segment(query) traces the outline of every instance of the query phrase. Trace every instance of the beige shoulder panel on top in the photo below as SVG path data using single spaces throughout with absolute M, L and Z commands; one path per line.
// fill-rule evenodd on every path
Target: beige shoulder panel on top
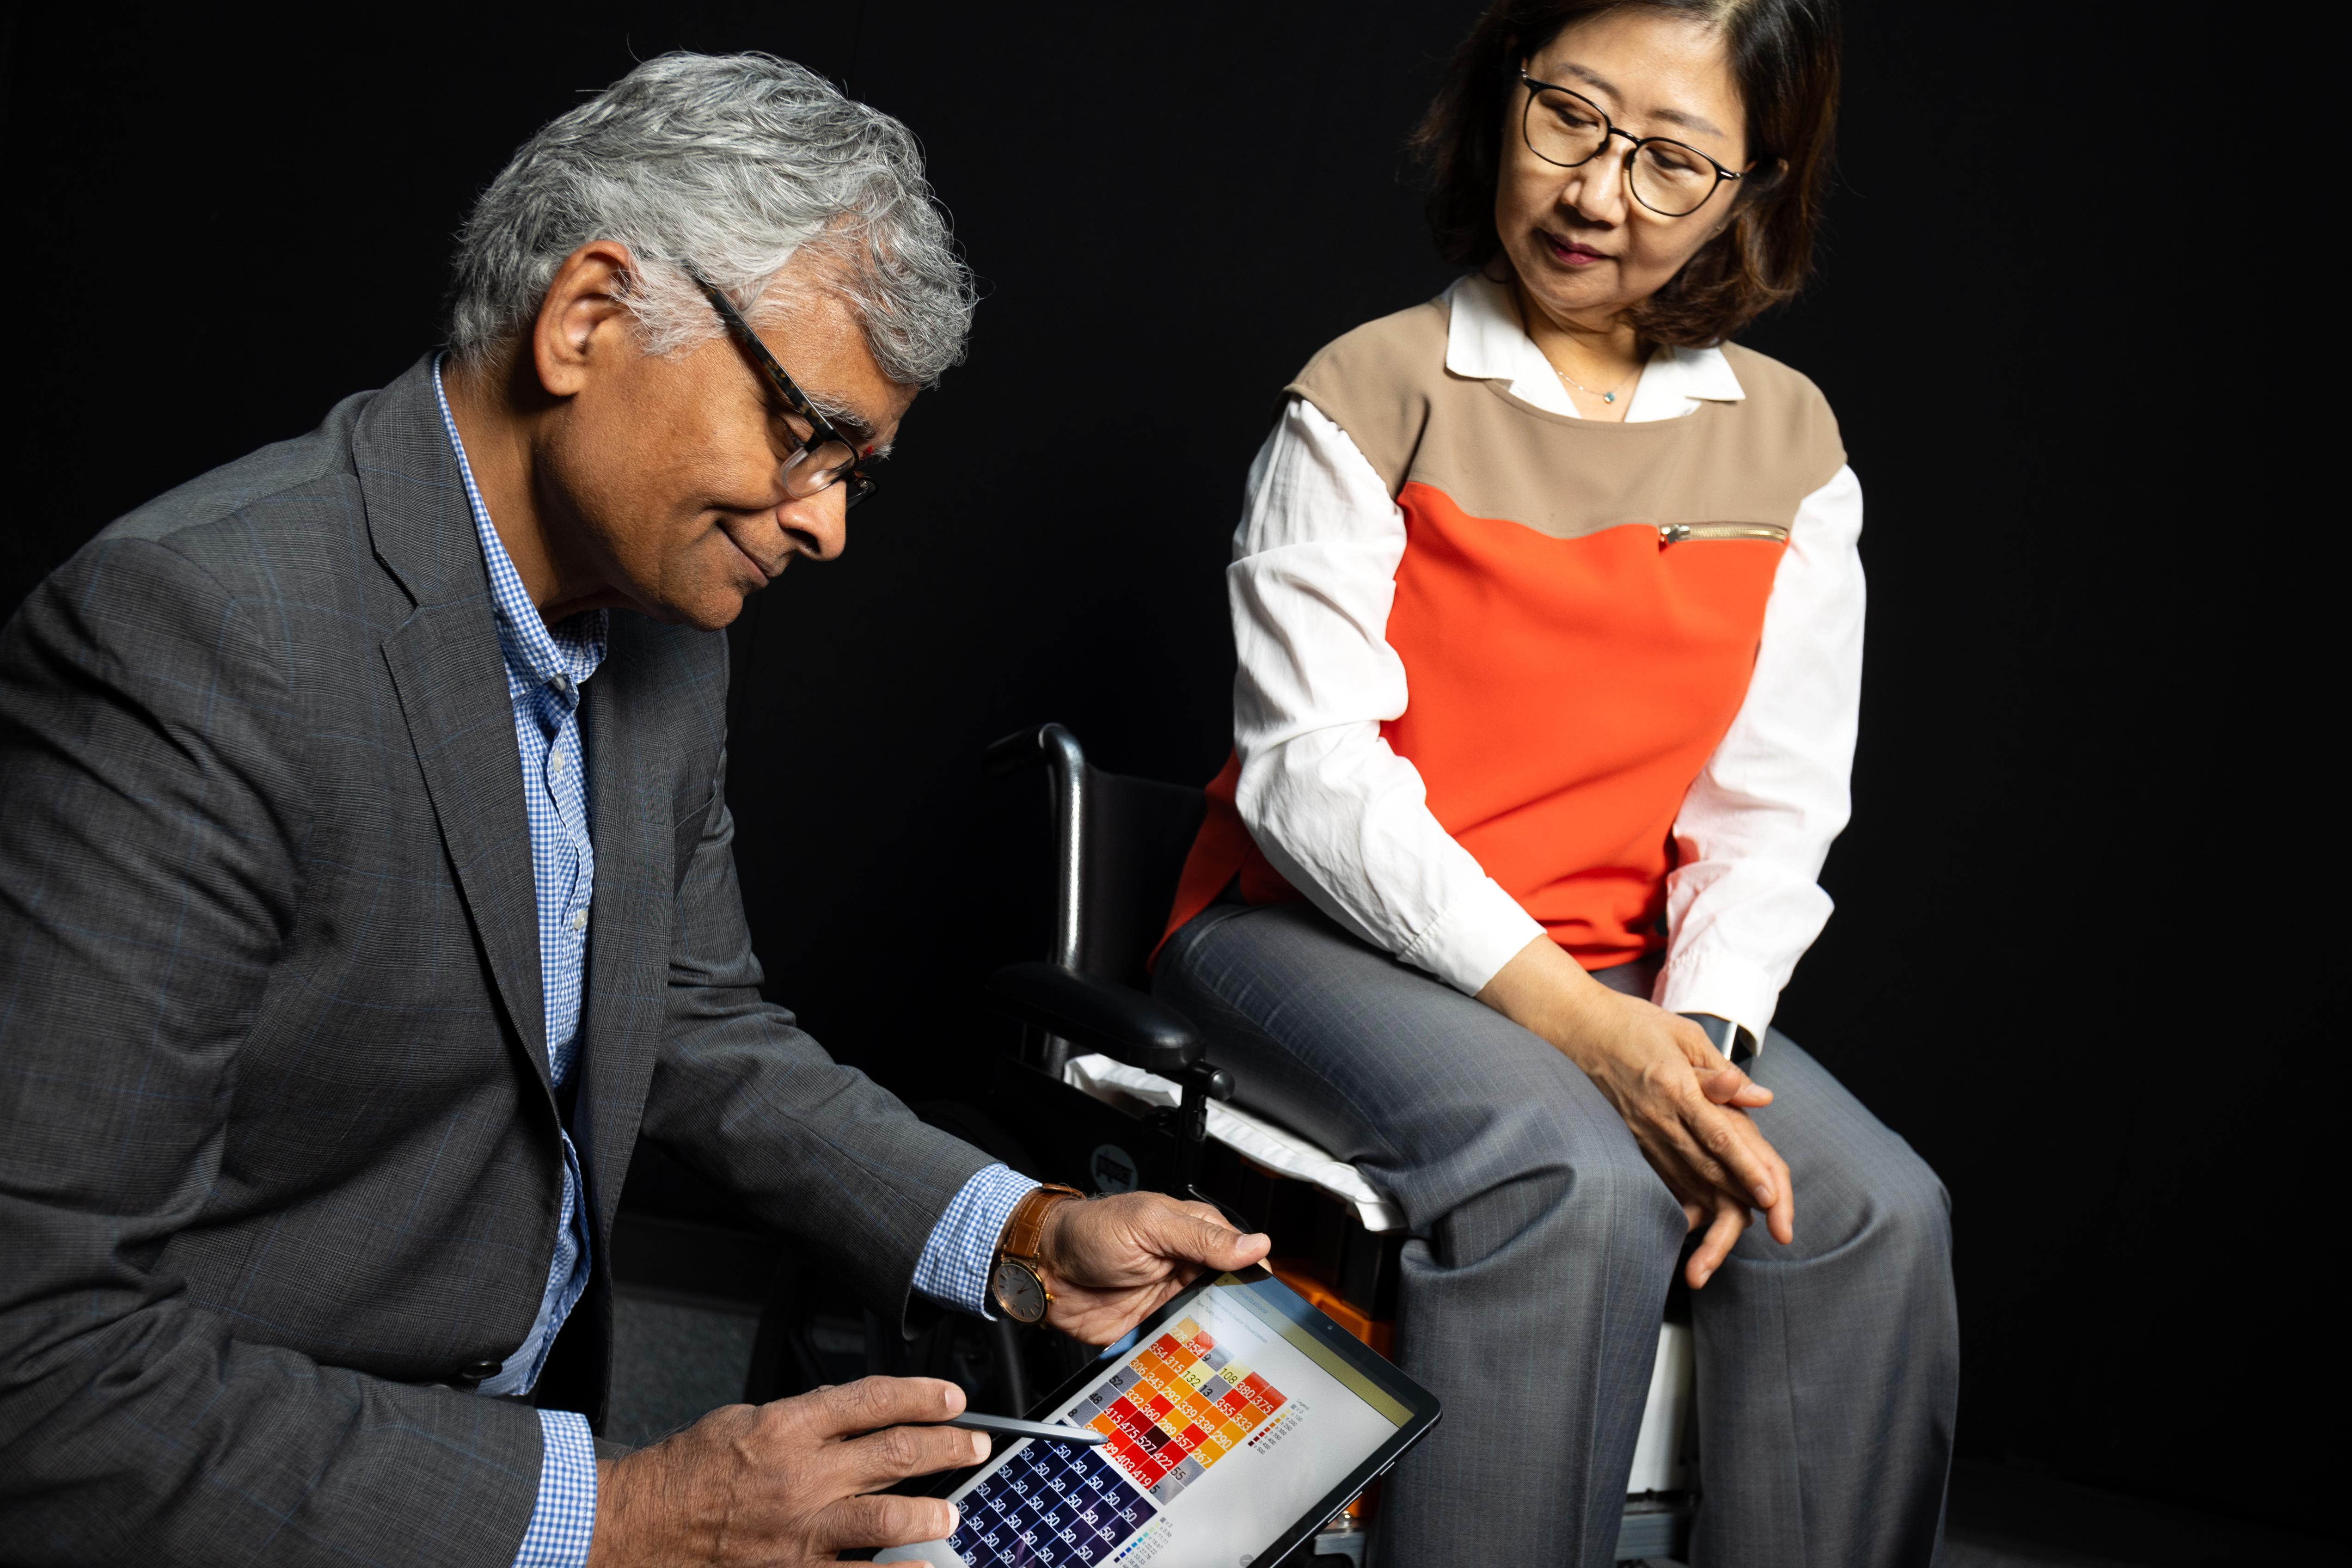
M 1707 403 L 1687 418 L 1616 425 L 1554 414 L 1511 396 L 1502 383 L 1455 376 L 1445 370 L 1447 314 L 1443 301 L 1433 301 L 1359 327 L 1319 352 L 1286 390 L 1306 398 L 1347 432 L 1393 495 L 1411 481 L 1439 489 L 1472 516 L 1514 521 L 1555 537 L 1575 537 L 1631 522 L 1790 522 L 1801 500 L 1830 479 L 1844 458 L 1834 419 L 1822 395 L 1805 377 L 1768 357 L 1730 344 L 1725 350 L 1746 395 L 1738 402 Z
M 1427 422 L 1431 382 L 1445 380 L 1448 316 L 1444 301 L 1433 300 L 1355 328 L 1319 351 L 1286 390 L 1303 397 L 1346 431 L 1393 496 L 1406 483 Z
M 1806 495 L 1828 482 L 1847 460 L 1836 418 L 1825 396 L 1807 376 L 1774 358 L 1728 342 L 1721 349 L 1750 401 L 1759 403 L 1764 442 L 1792 466 L 1792 479 L 1804 484 Z

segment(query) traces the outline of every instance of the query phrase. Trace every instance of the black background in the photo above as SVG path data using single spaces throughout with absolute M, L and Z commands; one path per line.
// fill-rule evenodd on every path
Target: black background
M 2315 268 L 2289 259 L 2315 211 L 2275 178 L 2336 179 L 2283 120 L 2323 95 L 2283 21 L 2000 1 L 1969 7 L 1867 6 L 1849 18 L 1843 171 L 1818 282 L 1802 305 L 1746 334 L 1826 389 L 1869 497 L 1870 653 L 1853 822 L 1825 873 L 1841 910 L 1785 997 L 1780 1021 L 1931 1160 L 1953 1191 L 1964 1315 L 1963 1450 L 2103 1486 L 2331 1531 L 2308 1419 L 2341 1338 L 2330 1287 L 2342 1029 L 2318 860 L 2337 858 L 2316 630 L 2332 600 L 2331 521 L 2297 487 L 2334 368 L 2307 347 Z M 772 988 L 842 1055 L 916 1097 L 966 1084 L 994 1039 L 968 1007 L 980 964 L 1034 940 L 998 885 L 1004 855 L 974 763 L 986 740 L 1055 717 L 1116 769 L 1201 782 L 1226 752 L 1231 655 L 1220 579 L 1244 471 L 1284 380 L 1324 341 L 1442 288 L 1402 142 L 1474 4 L 1262 3 L 1172 7 L 581 4 L 540 14 L 420 5 L 384 8 L 381 26 L 58 7 L 18 13 L 5 66 L 15 398 L 0 611 L 112 516 L 202 469 L 310 426 L 340 395 L 386 383 L 436 341 L 449 242 L 474 194 L 535 126 L 663 48 L 767 48 L 822 69 L 913 126 L 987 292 L 969 364 L 920 401 L 843 562 L 791 574 L 737 626 L 732 790 L 744 882 Z

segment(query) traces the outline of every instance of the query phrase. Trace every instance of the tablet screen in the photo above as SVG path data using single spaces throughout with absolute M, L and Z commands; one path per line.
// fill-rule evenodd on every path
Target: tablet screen
M 1082 1448 L 1025 1439 L 1008 1447 L 950 1496 L 961 1516 L 949 1541 L 881 1553 L 886 1559 L 913 1552 L 941 1568 L 1135 1568 L 1157 1561 L 1174 1568 L 1244 1568 L 1321 1502 L 1345 1503 L 1331 1495 L 1413 1419 L 1412 1412 L 1289 1311 L 1312 1312 L 1276 1281 L 1248 1283 L 1230 1275 L 1186 1297 L 1131 1351 L 1110 1361 L 1082 1390 L 1043 1418 L 1108 1434 L 1107 1446 Z

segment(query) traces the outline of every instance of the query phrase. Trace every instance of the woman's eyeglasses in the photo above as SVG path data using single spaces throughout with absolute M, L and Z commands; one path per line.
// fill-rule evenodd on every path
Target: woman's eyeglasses
M 709 300 L 729 332 L 766 377 L 791 413 L 809 427 L 806 437 L 786 426 L 795 448 L 784 460 L 782 473 L 787 494 L 796 499 L 808 499 L 838 483 L 845 487 L 845 508 L 856 506 L 877 489 L 875 479 L 856 468 L 857 450 L 806 397 L 724 295 L 690 262 L 681 264 L 686 273 Z
M 1529 149 L 1545 161 L 1561 167 L 1578 167 L 1601 153 L 1613 135 L 1631 143 L 1624 164 L 1631 194 L 1644 206 L 1664 217 L 1687 216 L 1707 202 L 1719 185 L 1742 176 L 1685 143 L 1660 137 L 1639 137 L 1613 125 L 1595 103 L 1570 89 L 1537 80 L 1521 68 L 1518 79 L 1530 93 L 1523 116 L 1523 134 Z

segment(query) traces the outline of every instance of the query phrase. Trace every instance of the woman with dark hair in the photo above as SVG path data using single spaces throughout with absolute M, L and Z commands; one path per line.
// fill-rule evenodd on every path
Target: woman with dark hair
M 1804 278 L 1831 151 L 1838 68 L 1833 0 L 1498 0 L 1461 47 L 1417 140 L 1433 169 L 1431 223 L 1445 255 L 1471 270 L 1439 298 L 1344 334 L 1308 363 L 1253 468 L 1229 579 L 1238 654 L 1234 757 L 1216 781 L 1157 966 L 1157 988 L 1208 1031 L 1251 1102 L 1361 1166 L 1408 1216 L 1398 1324 L 1402 1363 L 1446 1400 L 1444 1427 L 1400 1468 L 1381 1513 L 1387 1568 L 1475 1562 L 1610 1563 L 1666 1298 L 1678 1263 L 1693 1294 L 1703 1496 L 1692 1551 L 1702 1564 L 1929 1563 L 1937 1547 L 1956 1399 L 1957 1341 L 1946 1196 L 1932 1170 L 1771 1022 L 1780 991 L 1831 911 L 1815 878 L 1847 816 L 1864 616 L 1860 492 L 1826 402 L 1802 375 L 1727 340 Z

